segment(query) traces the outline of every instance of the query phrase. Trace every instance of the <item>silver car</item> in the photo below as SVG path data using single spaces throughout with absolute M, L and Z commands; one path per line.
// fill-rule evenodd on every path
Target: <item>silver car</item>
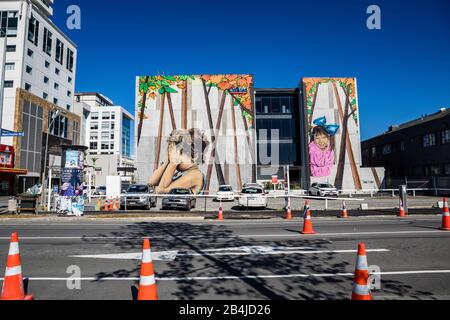
M 190 189 L 185 189 L 179 188 L 177 189 L 172 189 L 167 196 L 162 199 L 162 210 L 169 209 L 181 209 L 189 211 L 196 206 L 196 199 L 194 195 Z
M 126 209 L 137 208 L 144 208 L 149 211 L 152 207 L 156 207 L 156 203 L 157 201 L 155 196 L 151 196 L 149 195 L 154 194 L 154 190 L 150 187 L 146 185 L 130 185 L 126 191 L 124 197 L 121 197 L 121 209 L 128 208 Z M 128 193 L 132 196 L 127 196 Z
M 328 183 L 313 183 L 310 188 L 308 193 L 310 194 L 308 195 L 315 196 L 326 197 L 328 196 L 337 197 L 339 196 L 339 192 L 336 187 Z

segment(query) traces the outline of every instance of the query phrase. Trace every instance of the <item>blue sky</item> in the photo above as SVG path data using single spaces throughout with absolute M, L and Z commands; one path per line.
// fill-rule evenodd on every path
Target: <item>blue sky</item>
M 134 112 L 135 75 L 226 73 L 254 73 L 256 87 L 296 87 L 301 77 L 320 76 L 358 77 L 358 83 L 362 140 L 385 132 L 388 126 L 414 119 L 423 114 L 436 112 L 441 106 L 450 107 L 450 0 L 370 0 L 274 1 L 262 0 L 218 1 L 196 0 L 186 1 L 140 0 L 117 1 L 95 0 L 55 0 L 53 21 L 78 45 L 78 55 L 76 91 L 98 91 L 110 97 L 116 103 Z M 366 9 L 371 3 L 381 7 L 382 30 L 367 30 L 366 25 Z M 66 9 L 71 3 L 81 7 L 81 30 L 68 30 L 66 26 Z

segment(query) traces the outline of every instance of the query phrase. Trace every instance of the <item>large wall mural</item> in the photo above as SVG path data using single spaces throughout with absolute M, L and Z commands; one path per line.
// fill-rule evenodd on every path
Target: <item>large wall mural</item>
M 137 182 L 153 185 L 157 193 L 166 193 L 175 188 L 190 188 L 195 194 L 215 192 L 219 185 L 228 184 L 239 190 L 244 183 L 254 181 L 256 172 L 255 164 L 256 160 L 253 93 L 253 77 L 249 75 L 183 75 L 171 76 L 160 75 L 137 77 L 136 89 L 137 109 L 136 141 L 137 147 L 136 154 Z
M 368 189 L 380 187 L 383 173 L 380 169 L 362 168 L 359 114 L 357 83 L 355 78 L 303 78 L 304 102 L 306 110 L 306 124 L 308 135 L 309 167 L 311 183 L 318 182 L 334 184 L 338 189 Z

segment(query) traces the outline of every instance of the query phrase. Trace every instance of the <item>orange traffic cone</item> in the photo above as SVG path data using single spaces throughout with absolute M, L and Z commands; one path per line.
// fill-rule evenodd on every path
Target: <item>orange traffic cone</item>
M 306 213 L 306 217 L 304 219 L 304 224 L 302 234 L 313 234 L 317 233 L 313 230 L 312 220 L 311 217 L 311 213 L 308 205 Z
M 109 211 L 113 211 L 114 209 L 114 205 L 113 201 L 114 202 L 112 197 L 110 197 L 109 202 L 108 212 Z
M 348 212 L 345 201 L 343 201 L 343 205 L 341 214 L 341 218 L 348 218 Z
M 402 200 L 400 198 L 399 211 L 399 215 L 397 216 L 401 217 L 405 217 L 406 215 L 405 216 L 405 211 L 404 209 Z
M 223 210 L 222 205 L 220 205 L 218 215 L 218 220 L 220 221 L 224 220 L 223 217 Z
M 155 279 L 154 268 L 151 253 L 150 242 L 148 238 L 144 239 L 143 248 L 142 261 L 141 266 L 139 288 L 137 300 L 158 300 L 156 283 Z
M 103 207 L 103 211 L 109 211 L 109 208 L 108 201 L 105 197 L 105 201 Z M 103 199 L 102 200 L 103 202 Z
M 116 199 L 115 211 L 116 210 L 120 210 L 120 200 L 118 196 Z
M 442 225 L 441 229 L 443 230 L 450 231 L 450 216 L 448 204 L 446 197 L 443 200 L 443 210 Z
M 7 260 L 6 268 L 0 300 L 33 300 L 33 295 L 25 295 L 22 273 L 20 256 L 19 249 L 19 242 L 17 233 L 13 233 L 11 236 L 9 252 Z
M 369 281 L 369 275 L 365 244 L 361 242 L 358 247 L 358 254 L 356 264 L 354 279 L 354 285 L 352 293 L 352 300 L 373 300 L 372 296 L 370 292 L 370 288 L 368 283 Z
M 292 214 L 291 207 L 292 206 L 288 205 L 286 211 L 286 215 L 285 219 L 287 220 L 291 220 L 293 219 Z

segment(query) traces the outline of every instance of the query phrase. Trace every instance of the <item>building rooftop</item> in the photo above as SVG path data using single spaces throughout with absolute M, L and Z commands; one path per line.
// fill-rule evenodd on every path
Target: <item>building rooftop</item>
M 419 125 L 425 123 L 439 119 L 450 115 L 450 109 L 448 108 L 441 108 L 439 111 L 430 115 L 426 114 L 422 115 L 421 117 L 411 121 L 398 125 L 394 125 L 390 126 L 388 130 L 384 133 L 374 137 L 366 140 L 371 140 L 382 136 L 396 132 Z

